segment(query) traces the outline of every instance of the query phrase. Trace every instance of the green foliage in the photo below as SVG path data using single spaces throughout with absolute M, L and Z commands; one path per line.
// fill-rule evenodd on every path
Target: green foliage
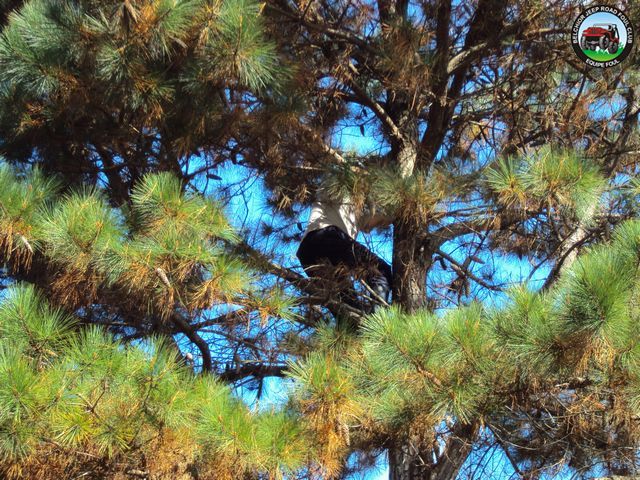
M 68 463 L 81 462 L 83 457 L 73 456 L 75 451 L 90 452 L 115 467 L 116 459 L 134 461 L 137 454 L 170 455 L 156 439 L 161 438 L 177 438 L 182 453 L 205 469 L 232 472 L 229 478 L 240 477 L 244 471 L 261 472 L 274 475 L 294 471 L 310 458 L 304 427 L 292 414 L 284 411 L 253 413 L 224 386 L 207 376 L 197 377 L 179 361 L 176 352 L 153 338 L 138 347 L 122 345 L 98 328 L 72 329 L 73 321 L 48 305 L 31 286 L 20 285 L 11 289 L 0 306 L 0 468 L 6 469 L 11 465 L 25 464 L 52 445 L 69 455 Z
M 51 95 L 60 87 L 60 78 L 55 70 L 63 66 L 65 53 L 64 49 L 65 45 L 61 42 L 64 32 L 52 19 L 48 14 L 57 11 L 56 5 L 43 2 L 29 2 L 24 5 L 19 14 L 14 12 L 10 16 L 11 26 L 3 30 L 3 37 L 0 43 L 0 72 L 0 82 L 11 81 L 20 86 L 22 91 L 29 91 L 38 96 Z
M 562 339 L 562 330 L 555 317 L 552 313 L 552 304 L 547 294 L 534 292 L 525 287 L 521 286 L 508 291 L 508 303 L 506 307 L 492 311 L 490 315 L 497 341 L 504 348 L 506 357 L 515 361 L 508 367 L 510 371 L 519 370 L 522 378 L 545 378 L 554 373 L 556 345 L 561 345 Z
M 161 74 L 163 64 L 182 55 L 195 33 L 200 45 L 191 57 L 185 73 L 195 67 L 198 75 L 184 78 L 187 82 L 200 82 L 204 80 L 237 78 L 241 85 L 257 90 L 272 84 L 276 77 L 275 68 L 278 62 L 273 45 L 264 39 L 258 3 L 242 0 L 229 0 L 220 4 L 199 0 L 135 1 L 123 6 L 113 2 L 83 3 L 31 0 L 18 11 L 11 14 L 0 45 L 0 63 L 3 67 L 0 80 L 21 87 L 24 91 L 38 96 L 58 94 L 65 87 L 63 80 L 89 72 L 80 72 L 88 56 L 95 55 L 95 79 L 111 83 L 109 90 L 114 93 L 126 85 L 135 87 L 130 100 L 140 107 L 170 98 L 178 85 Z
M 270 290 L 251 293 L 248 300 L 252 306 L 259 313 L 260 319 L 265 324 L 269 318 L 275 317 L 290 321 L 293 321 L 298 315 L 295 310 L 297 306 L 297 302 L 294 298 L 287 294 L 280 288 L 277 287 Z
M 145 176 L 134 189 L 131 209 L 113 209 L 98 190 L 83 189 L 54 200 L 55 183 L 45 181 L 37 169 L 23 178 L 4 165 L 0 171 L 1 202 L 0 221 L 8 230 L 2 240 L 13 264 L 27 267 L 32 254 L 41 253 L 61 270 L 53 285 L 64 304 L 74 308 L 91 302 L 104 286 L 127 292 L 128 300 L 163 314 L 173 311 L 176 301 L 189 310 L 206 308 L 214 304 L 237 300 L 249 291 L 250 278 L 246 266 L 225 252 L 225 246 L 236 241 L 237 236 L 225 217 L 220 205 L 204 196 L 184 192 L 180 181 L 167 173 Z M 291 300 L 285 296 L 274 294 L 265 298 L 266 306 L 265 315 L 282 313 L 290 317 Z
M 363 339 L 362 358 L 356 362 L 357 372 L 363 372 L 367 384 L 375 387 L 370 392 L 374 398 L 381 394 L 379 418 L 394 424 L 400 424 L 410 418 L 422 415 L 435 419 L 451 413 L 464 421 L 474 414 L 487 389 L 482 379 L 483 374 L 491 378 L 491 365 L 489 361 L 492 344 L 485 325 L 481 322 L 482 310 L 477 304 L 467 308 L 453 311 L 442 319 L 424 312 L 407 315 L 394 308 L 375 315 L 367 322 Z
M 562 212 L 574 215 L 581 221 L 589 221 L 594 212 L 593 206 L 599 204 L 599 198 L 605 186 L 605 179 L 594 164 L 571 151 L 556 151 L 550 148 L 544 148 L 529 157 L 502 159 L 486 171 L 486 181 L 490 191 L 497 197 L 498 202 L 507 207 L 525 211 L 540 206 L 555 208 Z
M 578 259 L 566 276 L 563 283 L 559 288 L 561 293 L 565 289 L 566 293 L 562 294 L 563 302 L 561 309 L 566 321 L 569 331 L 595 331 L 605 325 L 619 326 L 628 316 L 628 310 L 629 294 L 633 284 L 634 277 L 636 273 L 627 260 L 610 248 L 602 248 L 591 252 L 591 254 Z
M 292 401 L 292 407 L 302 414 L 306 425 L 314 441 L 314 456 L 323 468 L 328 477 L 341 471 L 349 442 L 349 424 L 361 416 L 361 402 L 354 383 L 347 370 L 332 352 L 312 352 L 304 361 L 291 364 L 290 375 L 299 387 Z
M 35 242 L 33 227 L 37 222 L 37 215 L 50 204 L 59 188 L 57 183 L 53 177 L 43 175 L 40 169 L 36 168 L 30 171 L 18 181 L 18 175 L 6 164 L 0 161 L 0 249 L 8 257 L 15 257 L 18 262 L 24 262 L 28 264 L 33 253 Z
M 31 366 L 26 358 L 22 357 L 19 350 L 11 350 L 4 344 L 0 350 L 0 379 L 2 386 L 0 393 L 0 449 L 0 457 L 6 461 L 26 456 L 35 450 L 38 439 L 38 426 L 41 412 L 52 399 L 52 391 Z
M 259 456 L 260 471 L 294 473 L 303 463 L 305 459 L 307 446 L 304 441 L 304 425 L 299 419 L 284 412 L 275 413 L 260 416 L 256 422 L 253 453 Z
M 206 376 L 196 377 L 173 350 L 157 339 L 145 340 L 140 346 L 124 346 L 100 328 L 83 328 L 61 310 L 50 307 L 31 285 L 13 286 L 0 306 L 0 399 L 0 470 L 12 475 L 26 471 L 37 472 L 38 458 L 51 449 L 61 456 L 58 464 L 51 460 L 45 468 L 72 469 L 83 463 L 80 451 L 116 470 L 119 465 L 133 465 L 147 457 L 167 458 L 165 465 L 144 465 L 172 479 L 169 469 L 188 458 L 213 478 L 240 478 L 246 472 L 263 472 L 274 477 L 293 472 L 312 458 L 305 426 L 291 410 L 254 414 L 224 386 Z M 134 308 L 168 316 L 177 309 L 202 310 L 220 302 L 246 305 L 259 313 L 262 323 L 274 316 L 293 319 L 294 302 L 279 288 L 260 296 L 251 286 L 246 266 L 226 252 L 226 246 L 238 240 L 220 205 L 208 198 L 185 191 L 181 182 L 168 173 L 144 176 L 134 188 L 130 208 L 113 208 L 98 189 L 80 189 L 58 197 L 56 183 L 44 181 L 37 169 L 23 176 L 2 164 L 0 179 L 2 205 L 0 222 L 13 228 L 7 242 L 22 238 L 31 255 L 48 262 L 56 274 L 51 284 L 52 299 L 71 310 L 91 304 L 105 290 L 119 294 L 118 301 L 134 304 Z M 13 246 L 8 257 L 18 268 L 30 267 Z
M 19 285 L 13 289 L 8 300 L 0 304 L 0 335 L 23 355 L 42 364 L 52 360 L 59 354 L 61 349 L 67 347 L 70 331 L 73 326 L 73 321 L 60 310 L 51 308 L 43 301 L 32 286 L 26 285 Z
M 352 155 L 347 155 L 346 162 L 331 167 L 322 185 L 324 196 L 328 198 L 341 198 L 345 199 L 349 198 L 357 207 L 362 207 L 366 199 L 370 187 L 366 177 L 366 173 L 360 169 L 359 163 L 356 157 Z
M 362 372 L 363 377 L 359 383 L 373 400 L 372 413 L 375 418 L 395 424 L 404 422 L 409 414 L 420 408 L 417 404 L 428 397 L 432 398 L 440 382 L 437 377 L 441 372 L 438 364 L 434 364 L 434 353 L 442 349 L 442 338 L 438 336 L 438 320 L 434 315 L 427 313 L 406 316 L 397 308 L 393 307 L 386 311 L 379 311 L 364 325 L 364 343 L 362 347 L 362 356 L 354 358 L 352 366 L 356 372 Z M 415 396 L 416 392 L 424 390 L 426 395 L 422 398 Z M 402 318 L 405 322 L 399 322 L 397 318 Z
M 96 260 L 101 256 L 113 245 L 122 241 L 124 234 L 115 213 L 109 206 L 105 197 L 99 192 L 92 189 L 71 194 L 60 201 L 51 211 L 43 213 L 42 218 L 37 221 L 37 227 L 36 236 L 42 239 L 43 247 L 49 257 L 80 274 L 85 274 Z
M 437 176 L 429 176 L 419 170 L 408 176 L 404 176 L 395 168 L 386 167 L 372 170 L 371 196 L 374 203 L 382 208 L 388 215 L 405 220 L 413 219 L 423 221 L 433 216 L 437 202 L 445 196 L 438 182 Z
M 424 244 L 426 254 L 446 237 L 484 252 L 495 249 L 551 259 L 565 233 L 597 216 L 603 230 L 633 209 L 612 201 L 605 215 L 596 215 L 604 183 L 599 169 L 565 152 L 543 152 L 530 159 L 515 159 L 488 171 L 488 194 L 480 197 L 477 181 L 488 152 L 514 151 L 554 141 L 583 147 L 614 175 L 634 173 L 634 73 L 621 66 L 620 75 L 584 75 L 563 64 L 564 46 L 540 40 L 556 33 L 564 3 L 518 2 L 491 12 L 487 21 L 471 7 L 433 9 L 431 3 L 397 4 L 397 8 L 346 8 L 338 13 L 335 2 L 269 3 L 269 38 L 262 20 L 262 4 L 247 0 L 23 0 L 2 5 L 23 5 L 8 18 L 0 42 L 0 148 L 15 160 L 43 164 L 64 174 L 66 187 L 85 180 L 109 184 L 109 204 L 96 191 L 76 191 L 60 201 L 27 202 L 29 212 L 3 211 L 0 233 L 12 271 L 23 277 L 35 273 L 55 301 L 106 321 L 122 316 L 128 325 L 148 321 L 135 334 L 148 333 L 147 326 L 173 333 L 176 310 L 192 318 L 217 303 L 252 304 L 265 323 L 270 316 L 292 318 L 293 302 L 276 289 L 263 299 L 250 290 L 247 269 L 225 250 L 236 238 L 217 206 L 194 194 L 170 176 L 144 176 L 148 172 L 189 170 L 195 183 L 223 161 L 237 161 L 262 173 L 268 187 L 277 186 L 276 202 L 294 212 L 293 202 L 307 201 L 325 164 L 339 159 L 323 141 L 339 127 L 360 127 L 363 137 L 371 132 L 391 161 L 404 163 L 411 149 L 420 171 L 406 177 L 394 171 L 341 172 L 340 186 L 362 207 L 371 200 L 398 222 L 414 223 L 416 228 L 394 230 L 394 264 L 415 261 L 422 239 L 402 238 L 402 230 L 437 238 Z M 322 438 L 334 439 L 323 458 L 347 450 L 349 430 L 363 430 L 378 445 L 399 444 L 385 432 L 439 426 L 443 419 L 457 421 L 485 420 L 507 403 L 545 394 L 544 388 L 575 374 L 589 375 L 602 390 L 634 385 L 637 354 L 637 291 L 631 251 L 624 254 L 593 252 L 573 268 L 558 288 L 544 295 L 516 292 L 506 307 L 488 312 L 476 305 L 440 316 L 391 310 L 368 320 L 360 338 L 351 341 L 327 335 L 316 343 L 329 352 L 306 359 L 294 370 L 301 380 L 300 405 Z M 126 409 L 148 394 L 152 408 L 141 412 L 179 430 L 183 421 L 195 426 L 201 417 L 171 414 L 175 400 L 166 393 L 184 388 L 177 376 L 146 391 L 139 385 L 156 374 L 142 368 L 139 354 L 163 373 L 171 370 L 150 346 L 121 356 L 122 347 L 89 330 L 72 342 L 73 360 L 50 373 L 55 379 L 77 369 L 83 396 L 57 420 L 53 442 L 77 449 L 90 442 L 95 454 L 111 456 L 154 438 L 139 418 L 130 418 Z M 240 403 L 224 397 L 202 423 L 215 433 L 209 445 L 209 431 L 185 433 L 207 439 L 197 445 L 241 470 L 249 464 L 261 471 L 290 470 L 299 461 L 278 457 L 294 446 L 291 416 L 262 417 L 255 427 Z M 26 357 L 48 371 L 66 342 L 45 328 L 28 327 L 35 339 Z M 296 109 L 273 108 L 269 97 L 283 76 L 277 52 L 300 63 L 293 87 Z M 458 274 L 445 296 L 463 284 L 466 265 L 484 279 L 493 272 L 474 268 L 471 255 L 462 269 L 441 258 L 442 272 L 427 272 L 428 285 Z M 255 341 L 256 360 L 268 358 L 281 331 L 271 328 Z M 247 325 L 234 364 L 253 356 L 253 325 Z M 215 386 L 203 388 L 202 404 L 219 393 Z M 101 372 L 108 372 L 108 393 L 100 397 Z M 233 420 L 233 432 L 216 416 L 220 411 Z M 467 192 L 456 179 L 463 176 L 474 180 Z M 423 273 L 395 288 L 426 281 Z M 134 372 L 133 384 L 122 380 L 124 370 Z M 130 211 L 112 208 L 133 200 Z M 111 419 L 105 425 L 86 411 Z M 10 175 L 11 188 L 25 188 Z M 39 405 L 27 400 L 28 413 Z M 37 269 L 27 271 L 32 256 Z M 564 72 L 550 73 L 560 63 Z
M 322 185 L 328 198 L 350 198 L 358 209 L 368 206 L 373 205 L 391 218 L 399 218 L 404 220 L 417 219 L 424 220 L 434 215 L 438 202 L 446 196 L 438 174 L 431 177 L 418 170 L 409 176 L 402 176 L 398 169 L 388 166 L 372 165 L 364 169 L 357 159 L 349 157 L 348 162 L 333 167 Z
M 264 89 L 268 84 L 274 84 L 277 77 L 277 57 L 274 45 L 264 40 L 259 14 L 262 7 L 257 3 L 251 0 L 229 0 L 223 3 L 218 16 L 220 21 L 205 48 L 206 58 L 219 67 L 220 79 L 230 77 L 239 79 L 240 83 L 254 90 Z
M 495 165 L 487 170 L 486 175 L 486 180 L 490 189 L 498 195 L 498 199 L 500 203 L 508 207 L 516 207 L 524 203 L 525 199 L 525 187 L 519 162 L 512 158 L 502 158 L 497 161 Z
M 365 320 L 360 337 L 345 344 L 334 334 L 322 330 L 317 345 L 321 348 L 291 371 L 299 385 L 297 397 L 305 406 L 310 404 L 334 418 L 346 415 L 340 408 L 328 409 L 339 401 L 349 406 L 352 433 L 362 444 L 383 446 L 385 439 L 396 438 L 408 431 L 429 437 L 437 426 L 452 418 L 464 423 L 487 421 L 509 412 L 521 391 L 526 391 L 541 401 L 547 401 L 548 391 L 573 382 L 586 382 L 590 386 L 584 397 L 575 392 L 565 398 L 566 421 L 576 433 L 592 427 L 599 410 L 584 412 L 596 396 L 617 392 L 616 415 L 638 415 L 640 402 L 637 392 L 640 377 L 639 274 L 640 221 L 630 221 L 617 228 L 612 243 L 589 249 L 561 277 L 557 285 L 550 291 L 534 292 L 523 286 L 511 290 L 504 305 L 487 309 L 476 303 L 451 310 L 441 316 L 421 311 L 409 314 L 394 306 L 376 312 Z
M 185 237 L 191 241 L 203 237 L 212 240 L 221 239 L 231 243 L 237 241 L 237 235 L 228 222 L 220 206 L 207 200 L 203 196 L 185 193 L 179 179 L 168 173 L 145 176 L 140 183 L 135 186 L 132 196 L 133 207 L 147 236 L 155 236 L 168 235 Z
M 220 127 L 220 116 L 226 107 L 223 90 L 228 86 L 242 92 L 259 93 L 276 88 L 288 76 L 276 52 L 275 44 L 266 38 L 259 4 L 251 0 L 228 0 L 217 2 L 206 0 L 148 0 L 114 1 L 30 0 L 10 13 L 0 36 L 0 127 L 14 145 L 26 138 L 29 151 L 34 148 L 34 133 L 44 145 L 50 135 L 41 132 L 58 128 L 57 120 L 70 113 L 74 131 L 84 130 L 100 148 L 100 156 L 109 150 L 123 151 L 114 144 L 136 132 L 154 135 L 162 130 L 162 142 L 168 142 L 167 129 L 175 141 L 170 148 L 183 154 L 193 152 L 195 139 L 210 141 L 212 132 Z M 98 140 L 95 132 L 109 129 L 111 133 Z M 128 121 L 117 120 L 119 114 L 125 115 Z

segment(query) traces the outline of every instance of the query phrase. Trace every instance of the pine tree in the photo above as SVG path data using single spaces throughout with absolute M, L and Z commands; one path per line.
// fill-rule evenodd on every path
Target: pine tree
M 159 336 L 177 356 L 195 348 L 198 372 L 206 369 L 226 382 L 254 380 L 290 372 L 298 387 L 285 414 L 264 417 L 270 434 L 256 434 L 248 421 L 237 434 L 273 445 L 272 456 L 243 460 L 247 443 L 225 458 L 242 466 L 232 474 L 269 475 L 296 470 L 296 475 L 333 477 L 346 474 L 355 456 L 364 463 L 386 450 L 393 480 L 455 478 L 468 463 L 482 466 L 482 453 L 500 451 L 523 479 L 555 473 L 567 464 L 576 475 L 634 474 L 637 461 L 635 378 L 635 223 L 622 223 L 637 216 L 638 88 L 637 51 L 616 69 L 590 70 L 572 54 L 567 24 L 584 8 L 583 2 L 514 0 L 330 2 L 266 1 L 119 1 L 30 0 L 0 3 L 0 152 L 14 168 L 0 170 L 0 246 L 7 280 L 31 283 L 52 306 L 69 313 L 68 329 L 100 324 L 124 346 Z M 393 232 L 387 232 L 394 268 L 393 306 L 368 318 L 343 306 L 332 293 L 337 289 L 303 277 L 290 260 L 253 239 L 299 240 L 298 217 L 320 189 L 351 196 L 360 207 L 373 202 L 393 219 Z M 226 173 L 225 164 L 260 174 L 281 228 L 233 232 L 208 194 Z M 528 259 L 527 276 L 543 281 L 509 289 L 508 266 Z M 307 431 L 304 448 L 289 437 L 284 447 L 268 435 Z M 352 150 L 339 137 L 341 131 L 361 136 L 371 147 Z M 25 359 L 37 379 L 49 360 L 40 354 Z M 361 327 L 353 333 L 335 327 L 346 314 Z M 99 453 L 113 459 L 132 448 L 122 444 Z M 640 11 L 631 1 L 625 11 L 636 25 Z M 148 361 L 153 347 L 132 350 Z M 101 448 L 90 434 L 84 439 L 91 448 Z M 307 452 L 291 459 L 292 450 Z

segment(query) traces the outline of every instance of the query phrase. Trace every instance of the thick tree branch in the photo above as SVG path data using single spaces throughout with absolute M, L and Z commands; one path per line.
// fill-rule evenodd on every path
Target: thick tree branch
M 183 333 L 191 342 L 195 344 L 201 353 L 202 361 L 202 370 L 208 372 L 212 371 L 212 359 L 209 346 L 187 321 L 178 315 L 172 315 L 171 320 L 181 333 Z
M 464 48 L 457 54 L 450 59 L 447 68 L 448 75 L 452 75 L 458 73 L 474 62 L 486 56 L 488 50 L 491 46 L 492 42 L 486 41 L 468 48 Z M 565 34 L 569 31 L 566 29 L 548 28 L 544 28 L 529 32 L 526 36 L 522 36 L 518 39 L 522 40 L 540 37 L 555 34 Z M 507 42 L 509 37 L 517 33 L 523 26 L 519 23 L 515 24 L 510 24 L 506 26 L 500 31 L 499 42 Z
M 467 268 L 466 268 L 450 255 L 438 248 L 437 254 L 441 256 L 457 267 L 457 268 L 461 273 L 474 281 L 483 287 L 493 291 L 502 291 L 502 289 L 494 285 L 489 284 L 474 274 Z
M 448 480 L 456 478 L 459 471 L 471 451 L 479 429 L 477 424 L 469 424 L 457 423 L 447 441 L 444 449 L 432 471 L 430 476 L 431 480 Z
M 349 86 L 364 105 L 368 106 L 381 121 L 390 136 L 394 140 L 400 144 L 404 143 L 405 139 L 400 130 L 393 120 L 382 106 L 382 105 L 369 96 L 363 88 L 358 85 L 357 80 L 359 73 L 355 66 L 350 61 L 348 67 L 352 75 L 349 77 Z
M 339 39 L 359 47 L 373 55 L 378 55 L 379 53 L 366 38 L 364 38 L 351 31 L 336 28 L 320 21 L 317 17 L 312 21 L 308 20 L 305 16 L 294 10 L 287 1 L 277 1 L 277 6 L 275 2 L 268 5 L 268 8 L 279 14 L 283 15 L 295 22 L 300 24 L 312 31 L 319 33 L 325 34 L 333 39 Z
M 288 369 L 288 365 L 268 365 L 261 363 L 248 363 L 244 364 L 238 364 L 236 368 L 228 369 L 218 376 L 222 381 L 229 382 L 233 382 L 248 377 L 260 378 L 271 377 L 284 377 Z
M 449 103 L 447 96 L 447 86 L 449 82 L 448 69 L 450 49 L 450 40 L 451 0 L 440 0 L 437 5 L 435 39 L 436 37 L 436 47 L 432 70 L 432 83 L 433 101 L 429 110 L 426 130 L 423 136 L 421 143 L 425 152 L 427 167 L 431 165 L 439 148 L 440 139 L 444 138 L 445 116 Z

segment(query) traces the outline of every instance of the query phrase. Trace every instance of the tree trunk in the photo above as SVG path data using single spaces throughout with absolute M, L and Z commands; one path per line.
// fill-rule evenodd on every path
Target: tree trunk
M 427 449 L 421 451 L 413 446 L 411 442 L 406 442 L 396 447 L 389 448 L 389 480 L 428 479 L 432 460 L 432 452 Z
M 425 251 L 425 238 L 426 226 L 420 226 L 415 224 L 399 223 L 394 226 L 393 241 L 394 239 L 393 260 L 394 283 L 393 288 L 393 303 L 400 306 L 404 311 L 411 312 L 427 307 L 426 282 L 426 274 L 431 261 L 431 254 Z
M 455 478 L 471 449 L 476 430 L 473 426 L 460 424 L 455 426 L 440 455 L 434 450 L 433 446 L 425 446 L 409 438 L 405 438 L 398 444 L 389 448 L 389 460 L 390 480 L 413 480 L 417 479 L 444 480 Z M 401 307 L 404 311 L 411 312 L 427 307 L 426 275 L 431 265 L 433 253 L 429 249 L 427 225 L 417 222 L 399 222 L 394 225 L 393 242 L 393 270 L 394 274 L 393 295 L 393 303 Z M 402 152 L 400 164 L 402 175 L 411 175 L 415 162 L 415 157 Z
M 471 451 L 477 431 L 477 426 L 460 424 L 455 426 L 453 431 L 447 440 L 443 450 L 439 456 L 432 448 L 417 448 L 412 442 L 408 441 L 397 447 L 389 449 L 389 480 L 454 480 Z
M 393 272 L 394 270 L 393 303 L 400 306 L 404 310 L 410 312 L 426 307 L 427 303 L 426 288 L 426 275 L 431 256 L 425 250 L 425 238 L 426 226 L 404 222 L 394 225 Z M 433 459 L 433 453 L 430 448 L 422 450 L 410 439 L 403 439 L 403 443 L 393 446 L 389 450 L 389 460 L 390 480 L 404 480 L 429 478 L 429 472 Z
M 399 221 L 394 223 L 393 240 L 393 255 L 392 266 L 394 279 L 393 284 L 393 302 L 407 312 L 411 312 L 427 306 L 426 286 L 426 274 L 431 262 L 431 252 L 425 252 L 428 226 L 417 220 L 415 221 Z M 417 131 L 412 131 L 404 141 L 404 145 L 398 146 L 395 155 L 400 174 L 404 178 L 412 175 L 416 164 L 417 156 Z

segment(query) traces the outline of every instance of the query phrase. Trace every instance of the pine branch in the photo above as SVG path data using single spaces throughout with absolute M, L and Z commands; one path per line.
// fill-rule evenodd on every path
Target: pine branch
M 508 38 L 515 34 L 522 29 L 522 23 L 518 23 L 505 26 L 501 31 L 498 40 L 490 42 L 486 41 L 468 48 L 464 48 L 456 55 L 451 58 L 448 64 L 447 69 L 448 75 L 453 75 L 466 68 L 472 63 L 485 56 L 492 43 L 501 42 L 505 44 L 513 40 Z M 520 36 L 519 40 L 532 39 L 554 34 L 561 35 L 568 33 L 568 29 L 548 28 L 543 28 L 529 32 L 525 35 Z
M 542 287 L 543 291 L 549 288 L 558 278 L 561 271 L 571 266 L 577 258 L 579 250 L 589 239 L 593 232 L 586 227 L 586 222 L 579 222 L 573 232 L 561 242 L 555 254 L 556 260 L 554 265 L 546 279 Z M 595 204 L 589 207 L 588 214 L 588 218 L 592 218 L 599 206 Z
M 479 425 L 475 424 L 469 424 L 457 423 L 454 427 L 437 462 L 432 470 L 430 478 L 433 480 L 447 480 L 455 478 L 468 456 L 472 449 L 475 438 L 479 430 Z
M 462 221 L 443 226 L 427 235 L 427 245 L 430 251 L 434 251 L 447 242 L 461 236 L 469 234 L 478 233 L 491 230 L 496 230 L 500 231 L 505 230 L 510 226 L 516 223 L 516 219 L 506 220 L 501 215 L 499 225 L 494 228 L 497 223 L 495 218 L 500 215 L 496 213 L 494 217 L 482 217 L 467 221 Z
M 496 439 L 499 445 L 512 466 L 514 470 L 521 480 L 526 478 L 520 469 L 516 461 L 510 451 L 508 447 L 502 439 L 491 425 L 486 425 Z
M 207 372 L 211 372 L 213 368 L 211 352 L 208 344 L 203 339 L 186 320 L 177 314 L 171 315 L 171 320 L 176 326 L 181 333 L 185 334 L 190 341 L 195 344 L 201 353 L 202 361 L 202 369 Z
M 369 96 L 366 92 L 357 82 L 357 80 L 360 76 L 358 71 L 351 61 L 347 65 L 351 73 L 348 80 L 348 84 L 362 104 L 369 107 L 380 120 L 382 122 L 392 139 L 396 141 L 399 145 L 403 145 L 406 142 L 404 136 L 398 127 L 381 104 Z
M 247 377 L 253 377 L 257 379 L 268 377 L 284 377 L 289 369 L 288 365 L 269 365 L 262 363 L 247 363 L 243 364 L 239 364 L 234 368 L 226 370 L 218 376 L 223 382 L 235 382 Z
M 371 43 L 364 38 L 350 31 L 342 29 L 335 28 L 325 23 L 320 23 L 320 20 L 316 15 L 313 21 L 307 20 L 306 16 L 295 11 L 289 2 L 278 0 L 270 0 L 274 2 L 268 5 L 268 8 L 308 28 L 313 31 L 327 35 L 333 38 L 343 40 L 353 45 L 358 46 L 372 55 L 378 55 L 380 52 L 373 47 Z
M 470 271 L 468 267 L 466 267 L 458 262 L 450 255 L 440 249 L 437 249 L 436 253 L 446 259 L 451 263 L 456 266 L 458 271 L 462 273 L 463 275 L 468 277 L 483 287 L 493 291 L 502 291 L 502 288 L 490 284 L 478 277 Z
M 446 116 L 450 103 L 458 99 L 447 96 L 448 74 L 447 70 L 450 46 L 450 37 L 449 33 L 451 12 L 451 0 L 441 0 L 437 2 L 435 35 L 436 47 L 432 70 L 433 79 L 431 88 L 433 100 L 428 114 L 427 127 L 420 144 L 424 148 L 427 164 L 424 170 L 428 170 L 433 161 L 444 135 Z
M 304 124 L 300 124 L 300 128 L 301 128 L 314 139 L 320 148 L 327 154 L 335 159 L 338 164 L 343 164 L 348 163 L 346 159 L 336 150 L 329 145 L 322 139 L 320 135 L 311 128 Z

